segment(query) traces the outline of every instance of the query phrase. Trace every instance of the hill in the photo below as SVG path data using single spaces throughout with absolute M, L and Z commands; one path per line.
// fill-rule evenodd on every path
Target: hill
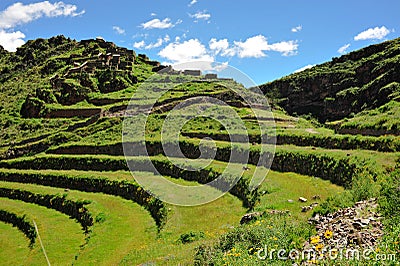
M 13 54 L 0 48 L 0 96 L 3 101 L 0 114 L 0 242 L 5 244 L 0 251 L 0 259 L 4 264 L 41 265 L 46 263 L 40 243 L 44 244 L 50 263 L 58 265 L 225 265 L 286 264 L 277 258 L 261 261 L 256 254 L 266 246 L 301 250 L 311 243 L 311 249 L 318 251 L 323 243 L 329 243 L 343 236 L 349 248 L 363 248 L 366 244 L 358 240 L 361 234 L 375 249 L 384 248 L 387 253 L 399 253 L 399 215 L 398 171 L 400 139 L 394 126 L 398 121 L 397 71 L 398 39 L 357 51 L 311 69 L 262 86 L 263 91 L 271 98 L 273 108 L 259 104 L 251 105 L 243 99 L 260 97 L 234 80 L 190 70 L 176 71 L 131 50 L 117 46 L 100 38 L 78 41 L 61 36 L 29 41 Z M 182 193 L 167 193 L 168 203 L 153 196 L 168 183 L 191 187 L 210 182 L 217 178 L 223 184 L 234 184 L 227 194 L 210 203 L 189 207 L 170 204 L 182 199 Z M 315 220 L 322 226 L 331 221 L 330 216 L 350 211 L 357 214 L 346 218 L 347 227 L 324 232 L 308 223 Z M 356 114 L 352 119 L 346 109 L 353 93 L 363 104 L 350 110 Z M 172 122 L 182 126 L 165 136 L 163 131 L 172 114 L 178 119 Z M 191 195 L 195 201 L 223 189 L 208 185 L 205 193 Z M 321 111 L 320 120 L 338 120 L 324 125 L 312 117 L 293 115 Z M 333 110 L 325 107 L 330 95 L 346 95 L 331 100 L 342 105 Z M 362 85 L 347 96 L 348 85 L 356 80 Z M 361 136 L 353 129 L 364 130 L 368 129 L 377 136 Z M 308 259 L 296 258 L 289 263 L 312 264 Z M 257 172 L 262 174 L 258 187 L 252 190 Z M 139 180 L 152 184 L 151 191 L 145 190 Z M 126 126 L 141 125 L 144 117 L 146 124 L 126 131 Z M 368 206 L 368 212 L 354 210 L 358 206 Z M 366 91 L 376 100 L 364 101 Z M 341 230 L 353 230 L 346 237 Z M 368 266 L 368 258 L 359 262 Z M 293 103 L 300 100 L 305 107 Z M 386 122 L 376 123 L 378 117 Z M 355 203 L 373 198 L 366 203 Z M 326 88 L 335 88 L 335 94 Z M 384 70 L 373 70 L 379 66 Z
M 390 106 L 398 105 L 400 93 L 400 78 L 398 74 L 400 70 L 400 38 L 362 48 L 361 49 L 342 56 L 298 73 L 293 74 L 260 86 L 263 92 L 278 103 L 291 114 L 311 114 L 321 121 L 333 121 L 352 117 L 356 114 L 378 108 L 391 102 Z M 370 125 L 370 129 L 375 127 L 399 134 L 398 123 L 386 123 L 379 120 L 380 124 Z

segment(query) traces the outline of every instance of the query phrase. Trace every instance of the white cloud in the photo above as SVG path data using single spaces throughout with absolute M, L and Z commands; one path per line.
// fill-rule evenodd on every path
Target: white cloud
M 298 45 L 296 41 L 281 41 L 283 42 L 276 43 L 269 45 L 268 50 L 272 51 L 279 52 L 284 56 L 289 56 L 296 55 L 297 53 Z
M 157 14 L 155 13 L 151 13 L 150 16 L 157 16 Z
M 229 43 L 227 39 L 225 39 L 217 40 L 216 38 L 212 38 L 209 42 L 209 46 L 211 50 L 212 50 L 217 54 L 218 54 L 222 51 L 229 48 Z
M 359 40 L 378 39 L 378 40 L 382 39 L 391 32 L 384 26 L 380 27 L 370 28 L 360 33 L 356 36 L 355 35 L 354 40 L 359 41 Z
M 233 42 L 237 48 L 237 53 L 240 58 L 252 57 L 256 58 L 265 57 L 266 55 L 264 51 L 275 51 L 280 53 L 285 56 L 295 55 L 297 53 L 298 45 L 296 41 L 284 41 L 277 43 L 269 44 L 265 36 L 261 35 L 259 35 L 252 37 L 248 38 L 245 42 L 237 41 Z
M 341 54 L 347 53 L 347 49 L 351 46 L 350 44 L 347 44 L 343 45 L 343 46 L 339 48 L 337 52 Z
M 174 64 L 193 61 L 206 61 L 213 62 L 214 58 L 208 54 L 206 47 L 197 39 L 191 39 L 180 43 L 178 42 L 170 43 L 159 52 L 158 55 L 170 61 Z
M 144 41 L 143 40 L 139 42 L 135 42 L 133 45 L 133 47 L 137 49 L 141 49 L 145 47 L 146 45 Z
M 216 38 L 212 38 L 209 42 L 209 48 L 212 50 L 215 55 L 221 54 L 221 56 L 234 56 L 236 53 L 235 48 L 229 47 L 230 46 L 228 40 L 226 39 L 217 40 Z
M 78 16 L 84 14 L 85 11 L 77 12 L 77 6 L 61 2 L 57 2 L 53 4 L 46 1 L 25 5 L 22 3 L 16 3 L 10 6 L 6 9 L 0 13 L 0 28 L 5 29 L 13 28 L 18 25 L 25 24 L 38 19 L 42 17 L 50 17 L 69 16 L 73 17 Z
M 207 20 L 211 18 L 211 14 L 207 13 L 206 12 L 206 11 L 200 11 L 194 14 L 190 14 L 190 17 L 195 18 L 197 20 Z
M 266 56 L 266 54 L 262 51 L 268 50 L 268 44 L 267 40 L 264 36 L 260 35 L 248 38 L 245 42 L 236 41 L 234 42 L 235 44 L 238 48 L 238 54 L 240 58 L 250 57 L 254 57 L 257 58 Z
M 169 42 L 170 40 L 170 36 L 168 34 L 166 35 L 165 36 L 163 39 L 164 42 Z
M 124 35 L 125 34 L 125 30 L 123 29 L 118 26 L 113 26 L 113 30 L 118 34 L 120 35 Z
M 13 32 L 5 32 L 4 30 L 0 30 L 0 45 L 4 47 L 4 49 L 9 50 L 7 51 L 15 52 L 18 47 L 22 46 L 22 45 L 26 42 L 22 39 L 25 38 L 25 34 L 19 31 Z
M 167 33 L 164 37 L 159 37 L 156 42 L 151 43 L 147 44 L 146 44 L 144 40 L 143 40 L 139 42 L 135 42 L 133 45 L 134 48 L 141 49 L 145 49 L 147 50 L 157 48 L 170 41 L 170 37 Z M 146 37 L 147 39 L 147 36 Z
M 296 73 L 297 73 L 313 67 L 316 65 L 312 65 L 310 64 L 308 65 L 307 65 L 298 69 L 293 72 Z
M 197 0 L 192 0 L 189 4 L 188 6 L 190 7 L 191 6 L 197 3 L 199 1 Z
M 22 25 L 44 17 L 50 18 L 64 16 L 76 17 L 85 13 L 85 11 L 77 12 L 77 6 L 61 2 L 51 3 L 47 1 L 40 2 L 26 5 L 22 3 L 15 3 L 0 12 L 0 44 L 7 50 L 14 51 L 25 43 L 24 38 L 25 38 L 25 34 L 19 31 L 14 31 L 8 32 L 4 29 L 11 29 L 19 25 Z
M 292 32 L 298 32 L 302 30 L 302 25 L 298 25 L 300 26 L 297 26 L 291 29 Z
M 150 49 L 157 48 L 161 46 L 162 46 L 163 42 L 164 42 L 162 38 L 158 38 L 157 42 L 153 43 L 151 43 L 145 46 L 145 49 Z
M 141 24 L 141 26 L 145 29 L 165 29 L 174 27 L 174 25 L 175 24 L 171 23 L 170 18 L 166 18 L 161 21 L 160 19 L 154 19 L 147 22 Z

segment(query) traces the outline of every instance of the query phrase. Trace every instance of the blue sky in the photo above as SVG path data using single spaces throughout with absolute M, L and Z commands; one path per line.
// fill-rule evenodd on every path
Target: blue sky
M 222 62 L 238 68 L 259 84 L 284 76 L 300 69 L 327 61 L 334 57 L 369 45 L 398 37 L 400 29 L 400 19 L 398 15 L 400 8 L 400 0 L 326 1 L 307 0 L 303 1 L 289 0 L 272 1 L 264 0 L 241 1 L 209 0 L 153 0 L 131 1 L 115 0 L 111 1 L 95 0 L 31 1 L 22 1 L 0 0 L 0 44 L 9 50 L 14 50 L 28 40 L 38 38 L 46 38 L 60 34 L 79 40 L 100 36 L 121 46 L 133 49 L 163 63 L 178 63 L 190 60 L 202 60 Z

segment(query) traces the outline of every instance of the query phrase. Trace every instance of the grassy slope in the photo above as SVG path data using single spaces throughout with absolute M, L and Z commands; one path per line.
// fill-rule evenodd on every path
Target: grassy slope
M 58 262 L 61 265 L 67 265 L 71 264 L 75 255 L 78 254 L 80 245 L 84 244 L 84 234 L 83 234 L 79 224 L 72 220 L 67 216 L 37 205 L 1 198 L 0 197 L 1 208 L 17 214 L 26 214 L 30 219 L 34 220 L 37 224 L 40 235 L 50 261 Z M 39 244 L 38 242 L 34 248 L 26 259 L 25 264 L 32 265 L 40 265 L 47 264 Z
M 30 257 L 29 241 L 17 228 L 13 227 L 9 224 L 6 224 L 0 221 L 0 246 L 2 247 L 0 250 L 0 257 L 4 265 L 24 265 L 26 258 Z
M 78 254 L 77 265 L 93 264 L 110 265 L 118 264 L 129 265 L 141 263 L 156 263 L 162 265 L 192 264 L 195 248 L 201 244 L 213 245 L 223 233 L 232 232 L 232 227 L 242 230 L 238 224 L 241 216 L 246 212 L 239 199 L 229 194 L 211 203 L 197 207 L 169 206 L 168 222 L 158 235 L 154 222 L 146 211 L 135 203 L 113 196 L 75 191 L 70 191 L 68 197 L 89 199 L 93 201 L 89 206 L 95 217 L 105 217 L 105 221 L 95 223 L 88 244 L 80 251 L 71 244 L 66 250 L 71 253 L 71 262 L 74 255 Z M 42 71 L 49 62 L 57 62 L 73 53 L 82 53 L 85 49 L 75 42 L 64 40 L 64 46 L 51 45 L 46 51 L 36 47 L 41 43 L 30 42 L 17 54 L 10 54 L 0 57 L 0 71 L 4 71 L 6 66 L 14 71 L 1 75 L 0 81 L 2 88 L 0 98 L 7 99 L 0 115 L 0 126 L 2 134 L 0 138 L 0 151 L 5 152 L 10 146 L 25 147 L 33 144 L 48 143 L 51 149 L 61 145 L 104 145 L 121 142 L 122 119 L 117 117 L 105 117 L 89 125 L 73 130 L 67 130 L 68 126 L 85 120 L 76 118 L 68 119 L 22 119 L 19 113 L 22 103 L 27 95 L 34 92 L 39 87 L 49 87 L 48 78 L 56 72 L 63 73 L 67 70 L 65 66 L 49 73 Z M 310 198 L 314 195 L 321 195 L 322 201 L 331 196 L 342 194 L 343 189 L 326 181 L 293 173 L 279 173 L 270 171 L 260 189 L 269 192 L 262 196 L 255 210 L 286 209 L 291 211 L 292 217 L 275 220 L 277 229 L 287 223 L 313 232 L 306 222 L 311 213 L 301 213 L 300 208 L 303 204 L 296 201 L 299 196 Z M 376 164 L 375 170 L 382 173 L 394 168 L 395 162 L 399 157 L 397 153 L 385 153 L 361 150 L 329 150 L 312 147 L 301 147 L 290 145 L 280 145 L 277 150 L 324 154 L 332 156 L 350 156 Z M 277 122 L 276 134 L 285 135 L 312 136 L 317 134 L 324 136 L 340 136 L 309 117 L 291 117 L 281 110 L 272 110 Z M 160 99 L 161 104 L 174 99 L 173 104 L 180 103 L 186 95 L 211 94 L 220 93 L 226 90 L 218 84 L 190 82 L 179 86 Z M 387 126 L 397 124 L 398 110 L 396 102 L 391 102 L 388 109 L 365 112 L 348 121 L 354 123 L 359 127 L 376 122 L 374 114 L 387 120 Z M 104 99 L 116 100 L 116 103 L 100 106 L 105 110 L 125 104 L 142 83 L 138 83 L 120 91 L 108 93 L 93 91 L 88 94 L 88 100 Z M 131 173 L 122 171 L 110 172 L 41 170 L 41 173 L 64 174 L 82 176 L 105 177 L 111 179 L 132 180 Z M 193 119 L 183 127 L 185 132 L 221 133 L 220 124 L 206 119 Z M 350 67 L 357 67 L 356 62 L 347 61 L 337 65 L 333 70 L 328 64 L 323 64 L 318 71 L 311 70 L 296 74 L 300 79 L 309 76 L 333 73 L 347 75 L 343 69 Z M 150 114 L 147 131 L 149 139 L 159 139 L 159 129 L 166 114 Z M 65 193 L 62 189 L 23 184 L 0 182 L 0 186 L 19 188 L 37 192 L 56 193 Z M 151 66 L 141 59 L 137 59 L 133 74 L 142 82 L 151 75 Z M 245 108 L 232 108 L 243 118 L 250 133 L 259 133 L 251 120 L 252 112 Z M 206 238 L 187 244 L 182 244 L 177 241 L 181 235 L 190 232 L 203 232 Z M 34 264 L 42 264 L 37 245 L 33 251 L 17 250 Z M 49 104 L 50 108 L 78 108 L 97 107 L 86 100 L 70 106 L 63 106 L 59 104 Z M 34 61 L 24 60 L 30 48 L 37 50 Z M 225 168 L 226 163 L 216 161 L 210 166 L 217 170 Z M 63 222 L 56 222 L 53 229 L 63 233 Z M 150 83 L 145 97 L 153 95 L 150 90 L 159 85 Z M 61 132 L 64 137 L 63 144 L 53 139 Z M 181 184 L 197 184 L 179 179 L 169 179 Z M 144 95 L 136 95 L 141 106 L 146 103 L 143 99 Z M 78 231 L 76 242 L 83 241 L 83 233 Z M 15 242 L 20 243 L 24 237 L 21 232 Z M 16 233 L 14 229 L 4 231 L 10 236 Z M 117 158 L 112 156 L 94 155 L 94 157 Z M 36 160 L 29 153 L 26 160 Z M 140 173 L 151 178 L 156 178 L 149 173 Z M 18 64 L 26 61 L 27 65 L 20 68 Z M 29 205 L 26 210 L 36 209 L 38 207 Z M 52 221 L 50 216 L 45 216 L 42 220 Z M 42 136 L 41 140 L 27 139 Z M 71 220 L 67 223 L 80 227 Z M 47 231 L 47 227 L 43 224 L 41 230 Z M 0 253 L 1 258 L 10 253 Z M 303 234 L 296 241 L 300 244 Z M 17 144 L 22 140 L 28 140 L 23 144 Z M 289 203 L 287 199 L 293 199 L 295 203 Z M 266 222 L 274 224 L 274 218 Z M 216 145 L 227 145 L 224 141 Z M 20 172 L 38 172 L 32 170 Z M 45 210 L 51 214 L 55 211 Z M 45 157 L 54 155 L 38 155 Z

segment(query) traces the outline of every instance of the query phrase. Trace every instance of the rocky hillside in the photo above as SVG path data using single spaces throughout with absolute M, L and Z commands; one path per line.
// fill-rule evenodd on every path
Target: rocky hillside
M 2 131 L 2 141 L 6 142 L 15 141 L 20 137 L 26 137 L 41 130 L 47 131 L 71 124 L 74 117 L 86 118 L 98 115 L 104 110 L 103 106 L 114 104 L 122 105 L 124 101 L 129 101 L 135 85 L 144 80 L 153 73 L 153 68 L 160 67 L 159 62 L 149 60 L 145 55 L 138 55 L 132 50 L 116 46 L 114 43 L 106 41 L 101 38 L 78 41 L 60 35 L 47 39 L 38 39 L 29 41 L 14 52 L 8 52 L 0 46 L 0 97 L 3 101 L 0 107 L 0 127 Z M 31 120 L 24 118 L 38 118 Z
M 322 121 L 332 121 L 351 116 L 365 110 L 375 109 L 393 100 L 399 101 L 400 89 L 400 37 L 393 40 L 370 46 L 337 58 L 333 58 L 332 61 L 321 64 L 301 72 L 292 74 L 280 79 L 260 86 L 264 93 L 278 103 L 291 114 L 311 114 Z

